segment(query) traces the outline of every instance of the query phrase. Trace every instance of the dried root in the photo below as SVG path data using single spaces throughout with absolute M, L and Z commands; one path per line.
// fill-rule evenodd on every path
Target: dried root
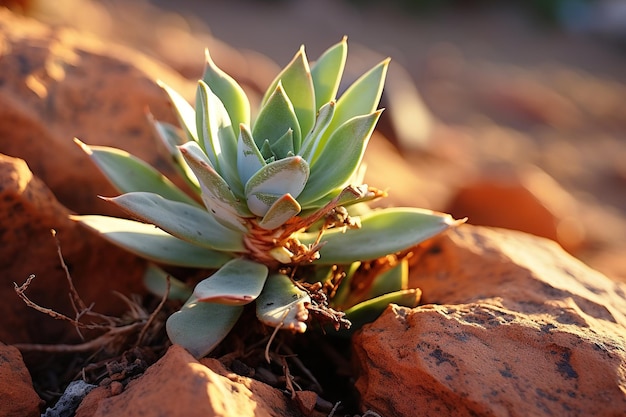
M 29 276 L 27 280 L 21 285 L 14 283 L 15 292 L 26 305 L 54 319 L 66 321 L 73 325 L 82 340 L 86 340 L 82 332 L 86 330 L 98 331 L 103 333 L 95 338 L 78 344 L 14 344 L 17 348 L 23 351 L 35 351 L 51 353 L 70 353 L 103 351 L 113 354 L 133 346 L 130 342 L 135 338 L 134 347 L 145 343 L 162 323 L 157 323 L 157 318 L 166 301 L 169 290 L 169 279 L 166 293 L 155 310 L 150 315 L 138 302 L 118 293 L 117 294 L 128 307 L 128 314 L 124 318 L 114 317 L 92 311 L 93 305 L 87 305 L 78 294 L 61 252 L 60 244 L 56 236 L 56 232 L 51 230 L 56 243 L 58 256 L 65 273 L 69 289 L 70 302 L 74 311 L 74 318 L 39 305 L 28 298 L 26 291 L 35 279 L 34 275 Z

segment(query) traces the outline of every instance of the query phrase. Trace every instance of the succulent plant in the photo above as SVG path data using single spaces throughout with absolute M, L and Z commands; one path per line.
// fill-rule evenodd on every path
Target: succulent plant
M 253 117 L 249 99 L 236 81 L 216 66 L 207 51 L 205 72 L 198 83 L 195 109 L 172 89 L 161 83 L 176 111 L 181 127 L 150 119 L 178 171 L 197 195 L 189 196 L 158 171 L 132 155 L 117 149 L 79 143 L 122 195 L 106 199 L 139 221 L 95 215 L 72 217 L 116 244 L 155 263 L 217 270 L 190 290 L 173 280 L 170 297 L 187 299 L 180 310 L 169 317 L 166 328 L 170 339 L 200 357 L 208 353 L 231 331 L 246 305 L 255 301 L 258 320 L 267 325 L 304 333 L 312 313 L 330 318 L 338 328 L 350 320 L 361 322 L 373 319 L 390 301 L 415 306 L 420 296 L 419 290 L 406 288 L 406 260 L 396 255 L 459 223 L 448 215 L 415 208 L 370 209 L 365 203 L 386 193 L 362 183 L 363 171 L 361 163 L 368 142 L 382 111 L 378 109 L 389 60 L 382 61 L 358 79 L 336 100 L 347 56 L 347 43 L 345 37 L 310 66 L 303 46 L 265 92 L 258 112 Z M 167 274 L 154 264 L 146 272 L 146 283 L 158 292 Z

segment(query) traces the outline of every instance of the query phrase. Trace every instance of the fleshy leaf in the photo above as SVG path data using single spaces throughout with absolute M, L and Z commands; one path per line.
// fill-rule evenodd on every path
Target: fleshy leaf
M 361 217 L 361 228 L 345 231 L 341 228 L 326 231 L 321 240 L 326 243 L 320 250 L 321 258 L 313 262 L 320 264 L 348 264 L 358 260 L 365 261 L 374 259 L 410 248 L 451 228 L 464 222 L 464 220 L 455 220 L 449 215 L 428 210 L 413 208 L 388 208 L 370 212 Z M 313 232 L 296 235 L 303 244 L 314 244 L 318 234 Z
M 177 115 L 179 121 L 183 130 L 189 139 L 190 140 L 197 141 L 196 117 L 196 113 L 192 106 L 176 91 L 158 79 L 157 84 L 167 93 L 172 103 Z
M 258 216 L 265 216 L 265 215 L 274 201 L 285 194 L 290 194 L 293 198 L 297 198 L 300 193 L 304 188 L 309 176 L 309 167 L 307 162 L 300 156 L 294 156 L 274 161 L 268 164 L 252 176 L 245 186 L 245 192 L 249 209 Z M 263 196 L 271 195 L 275 196 L 273 201 L 266 200 Z
M 256 215 L 260 217 L 263 217 L 276 201 L 281 197 L 280 195 L 260 192 L 253 192 L 248 195 L 248 205 L 251 211 Z
M 158 296 L 162 297 L 166 294 L 167 288 L 167 281 L 169 276 L 170 286 L 168 295 L 168 299 L 173 300 L 178 300 L 183 301 L 188 299 L 192 294 L 192 290 L 185 284 L 154 264 L 150 263 L 146 268 L 143 279 L 144 284 L 149 291 Z
M 197 177 L 201 187 L 203 200 L 208 209 L 221 221 L 228 225 L 245 232 L 246 231 L 242 217 L 250 217 L 250 214 L 245 205 L 238 200 L 232 192 L 228 184 L 212 167 L 209 160 L 199 147 L 195 142 L 189 142 L 180 147 L 183 156 Z
M 412 308 L 417 306 L 421 297 L 422 292 L 418 289 L 408 289 L 386 294 L 360 303 L 344 311 L 347 319 L 353 324 L 347 332 L 352 333 L 360 328 L 365 324 L 372 322 L 378 318 L 391 302 L 403 306 Z
M 271 146 L 272 153 L 276 156 L 277 159 L 281 159 L 290 156 L 294 156 L 293 139 L 293 129 L 288 129 L 280 138 L 272 143 Z
M 297 152 L 300 147 L 300 139 L 308 133 L 314 123 L 316 111 L 314 85 L 303 45 L 296 54 L 292 60 L 277 76 L 266 93 L 263 100 L 263 105 L 270 101 L 270 96 L 279 84 L 281 83 L 293 107 L 299 121 L 299 134 L 294 134 L 294 139 L 298 140 L 295 147 Z
M 181 145 L 188 141 L 187 139 L 183 137 L 183 133 L 181 129 L 168 123 L 155 120 L 152 114 L 148 114 L 148 120 L 152 125 L 157 136 L 164 145 L 171 157 L 172 164 L 182 177 L 193 190 L 199 193 L 199 185 L 195 176 L 183 158 L 178 148 Z
M 289 277 L 283 274 L 271 274 L 266 281 L 264 289 L 261 295 L 257 298 L 256 307 L 258 319 L 265 324 L 270 326 L 302 333 L 307 330 L 305 322 L 308 317 L 308 311 L 306 307 L 311 301 L 309 295 L 295 286 Z
M 367 115 L 353 118 L 341 126 L 333 133 L 320 155 L 319 159 L 311 165 L 311 174 L 304 190 L 298 199 L 303 206 L 324 196 L 336 188 L 342 186 L 356 171 L 362 159 L 369 140 L 382 111 L 378 111 Z
M 178 188 L 165 176 L 145 162 L 126 152 L 115 148 L 100 146 L 88 146 L 77 139 L 73 140 L 81 147 L 117 190 L 122 193 L 137 191 L 145 191 L 157 193 L 168 199 L 198 206 L 198 203 Z
M 207 84 L 199 80 L 196 99 L 196 120 L 199 142 L 204 149 L 213 167 L 228 183 L 235 194 L 241 195 L 242 186 L 236 171 L 236 166 L 232 162 L 236 160 L 237 154 L 237 137 L 226 109 L 221 101 L 211 90 Z
M 240 131 L 238 143 L 237 167 L 241 181 L 245 184 L 253 174 L 266 165 L 265 159 L 257 146 L 247 125 L 243 124 L 240 127 Z
M 233 257 L 228 254 L 205 248 L 186 242 L 171 235 L 152 225 L 130 220 L 105 216 L 93 215 L 70 216 L 71 219 L 78 221 L 93 230 L 101 234 L 103 238 L 124 249 L 139 256 L 157 263 L 197 268 L 219 268 Z
M 379 274 L 373 281 L 371 286 L 367 292 L 367 298 L 370 299 L 386 294 L 407 289 L 409 268 L 407 259 L 404 259 L 390 269 Z
M 368 300 L 387 294 L 408 289 L 408 261 L 404 259 L 398 263 L 398 264 L 387 270 L 374 276 L 370 279 L 361 279 L 351 285 L 351 287 L 339 306 L 337 299 L 333 301 L 333 305 L 339 307 L 343 310 L 349 307 Z
M 168 233 L 181 239 L 201 246 L 222 251 L 237 252 L 246 252 L 241 233 L 226 227 L 217 221 L 213 215 L 200 208 L 183 203 L 167 200 L 157 194 L 141 192 L 132 192 L 113 198 L 105 198 L 105 200 L 112 202 L 133 216 L 145 222 L 154 224 Z
M 302 146 L 299 153 L 305 160 L 310 161 L 315 152 L 324 133 L 332 120 L 334 114 L 335 102 L 331 101 L 322 106 L 319 110 L 315 123 L 313 128 L 303 141 Z
M 262 149 L 264 140 L 269 140 L 271 148 L 274 149 L 274 143 L 280 139 L 290 128 L 293 132 L 293 141 L 289 150 L 295 153 L 299 148 L 301 139 L 300 126 L 298 119 L 289 98 L 286 94 L 281 83 L 278 83 L 274 92 L 261 109 L 252 129 L 252 134 L 258 146 Z
M 284 224 L 286 221 L 295 216 L 301 211 L 301 208 L 297 201 L 289 194 L 285 194 L 274 202 L 274 203 L 267 212 L 259 224 L 259 226 L 265 229 L 270 230 L 274 229 Z
M 325 51 L 315 63 L 311 67 L 311 73 L 315 91 L 316 105 L 318 108 L 336 98 L 337 93 L 343 73 L 347 56 L 347 39 L 345 35 L 341 42 L 338 43 Z
M 213 302 L 221 304 L 234 305 L 245 305 L 255 300 L 261 292 L 265 283 L 268 273 L 268 268 L 262 264 L 242 258 L 237 258 L 227 263 L 214 274 L 198 283 L 194 290 L 193 294 L 196 299 L 203 302 Z
M 331 123 L 321 140 L 317 150 L 311 161 L 315 162 L 321 156 L 321 152 L 326 148 L 326 144 L 334 130 L 338 128 L 343 124 L 354 117 L 372 113 L 377 109 L 383 89 L 388 66 L 390 59 L 386 59 L 363 75 L 348 88 L 338 100 L 335 110 L 335 114 Z
M 203 302 L 199 302 L 192 296 L 179 311 L 171 315 L 166 322 L 166 328 L 168 336 L 173 343 L 183 346 L 196 358 L 200 358 L 206 355 L 212 350 L 228 335 L 243 311 L 243 307 Z
M 276 158 L 271 149 L 271 146 L 269 140 L 265 139 L 263 142 L 262 146 L 260 147 L 260 151 L 262 155 L 265 159 L 265 162 L 268 163 L 272 162 L 277 159 Z
M 208 48 L 205 51 L 206 64 L 203 76 L 203 80 L 221 101 L 224 105 L 228 113 L 234 129 L 234 135 L 239 134 L 236 130 L 241 123 L 250 124 L 250 104 L 246 94 L 239 84 L 231 77 L 223 71 L 215 64 L 210 55 Z

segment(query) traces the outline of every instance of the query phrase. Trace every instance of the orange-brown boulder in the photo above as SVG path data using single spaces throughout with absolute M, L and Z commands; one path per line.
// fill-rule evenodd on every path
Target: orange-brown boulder
M 626 287 L 589 268 L 562 250 L 556 243 L 523 233 L 465 225 L 441 237 L 420 258 L 411 273 L 412 284 L 422 288 L 425 305 L 411 309 L 391 305 L 380 318 L 356 335 L 354 348 L 361 371 L 356 386 L 362 397 L 362 407 L 385 415 L 402 416 L 465 416 L 478 415 L 501 416 L 558 415 L 585 416 L 619 416 L 626 410 Z
M 31 417 L 40 416 L 40 406 L 42 401 L 33 389 L 31 378 L 24 364 L 19 350 L 14 347 L 5 345 L 0 342 L 0 408 L 2 417 Z
M 92 404 L 88 401 L 91 395 L 101 395 L 95 391 L 89 394 L 85 400 L 90 406 L 89 415 L 81 407 L 77 411 L 77 417 L 98 417 L 124 415 L 130 417 L 138 416 L 147 417 L 158 416 L 179 417 L 256 416 L 294 417 L 303 415 L 297 410 L 295 402 L 291 402 L 281 391 L 257 381 L 230 373 L 216 359 L 206 359 L 199 362 L 180 346 L 173 345 L 158 362 L 153 365 L 139 378 L 130 382 L 122 394 L 99 400 L 95 413 L 91 411 Z
M 512 172 L 503 172 L 496 170 L 492 172 L 485 172 L 482 177 L 464 184 L 451 199 L 445 211 L 458 218 L 468 217 L 470 224 L 505 228 L 522 231 L 556 241 L 570 252 L 579 249 L 585 240 L 585 225 L 580 221 L 579 208 L 574 198 L 546 173 L 537 167 L 525 167 Z
M 146 117 L 148 108 L 158 120 L 175 121 L 167 96 L 154 80 L 161 79 L 183 94 L 192 97 L 194 86 L 165 66 L 137 52 L 103 42 L 84 33 L 61 27 L 50 27 L 34 20 L 12 14 L 7 9 L 0 9 L 0 91 L 0 153 L 26 160 L 34 174 L 44 181 L 63 205 L 78 213 L 120 213 L 96 196 L 101 195 L 111 196 L 117 193 L 84 153 L 72 142 L 75 136 L 87 144 L 113 146 L 126 150 L 161 170 L 167 175 L 174 173 L 155 138 L 152 128 Z

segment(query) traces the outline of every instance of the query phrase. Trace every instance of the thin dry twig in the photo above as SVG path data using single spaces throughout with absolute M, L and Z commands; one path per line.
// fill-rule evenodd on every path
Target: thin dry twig
M 22 351 L 35 351 L 51 353 L 75 353 L 92 351 L 96 351 L 106 346 L 110 346 L 120 338 L 133 333 L 144 323 L 137 322 L 125 326 L 117 327 L 110 327 L 107 332 L 96 338 L 86 342 L 72 345 L 64 344 L 46 345 L 48 344 L 14 344 L 15 347 Z
M 341 401 L 338 401 L 333 407 L 327 417 L 333 417 L 335 413 L 341 404 Z
M 73 324 L 74 326 L 89 329 L 95 329 L 102 328 L 102 325 L 92 324 L 87 324 L 77 321 L 77 320 L 48 308 L 42 307 L 30 300 L 25 293 L 28 288 L 36 276 L 33 274 L 28 277 L 25 283 L 20 286 L 14 282 L 14 288 L 19 298 L 28 306 L 34 309 L 55 319 L 67 321 Z
M 165 292 L 162 297 L 159 304 L 149 317 L 141 331 L 137 339 L 135 346 L 136 348 L 140 345 L 152 324 L 164 306 L 168 298 L 171 286 L 171 276 L 168 274 L 166 277 L 166 288 Z
M 266 359 L 267 363 L 271 363 L 270 355 L 269 351 L 272 343 L 278 332 L 282 326 L 284 322 L 284 320 L 287 316 L 289 312 L 289 310 L 287 310 L 283 315 L 280 325 L 275 327 L 275 328 L 266 345 L 264 354 Z
M 294 386 L 295 382 L 294 382 L 292 377 L 285 357 L 280 355 L 279 359 L 284 373 L 285 378 L 286 388 L 290 391 L 292 400 L 296 398 L 296 389 Z M 297 388 L 301 390 L 300 387 Z
M 281 348 L 286 351 L 290 358 L 295 364 L 301 372 L 303 372 L 306 376 L 314 384 L 316 389 L 320 392 L 324 391 L 323 390 L 322 386 L 312 373 L 302 362 L 288 345 L 285 345 Z
M 60 261 L 62 267 L 65 273 L 66 278 L 70 291 L 70 299 L 72 303 L 72 306 L 77 316 L 77 321 L 81 313 L 88 309 L 82 299 L 79 295 L 74 285 L 68 268 L 64 260 L 62 253 L 59 239 L 58 239 L 56 230 L 52 229 L 50 231 L 55 241 L 58 257 Z

